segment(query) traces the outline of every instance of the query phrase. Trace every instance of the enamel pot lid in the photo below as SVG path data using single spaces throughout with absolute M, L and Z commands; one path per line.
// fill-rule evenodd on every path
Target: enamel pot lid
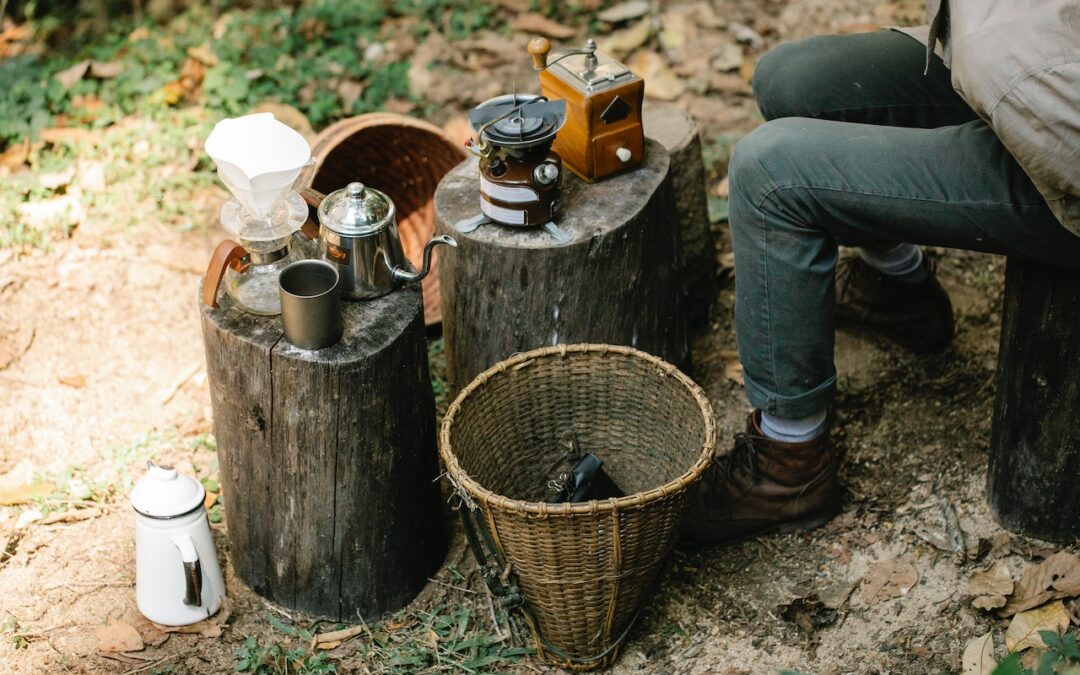
M 172 467 L 163 465 L 159 466 L 148 461 L 146 474 L 137 483 L 131 494 L 131 502 L 134 509 L 139 513 L 150 518 L 163 519 L 175 518 L 189 514 L 202 506 L 205 498 L 205 490 L 201 484 L 190 477 L 180 474 Z

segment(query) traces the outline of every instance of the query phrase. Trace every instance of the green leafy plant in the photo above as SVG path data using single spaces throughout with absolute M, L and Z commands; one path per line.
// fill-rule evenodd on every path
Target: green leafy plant
M 298 675 L 317 675 L 337 672 L 335 664 L 331 663 L 324 653 L 311 653 L 305 646 L 291 647 L 276 642 L 269 644 L 262 644 L 253 636 L 247 636 L 243 646 L 235 651 L 237 661 L 233 669 L 237 672 L 247 672 L 267 675 L 286 674 L 294 673 Z M 266 619 L 276 630 L 291 638 L 295 638 L 305 645 L 311 640 L 316 623 L 309 630 L 286 625 L 269 613 Z
M 1080 649 L 1075 632 L 1060 635 L 1052 631 L 1040 631 L 1039 634 L 1048 649 L 1040 657 L 1034 669 L 1024 667 L 1019 653 L 1013 653 L 999 663 L 991 675 L 1080 675 Z
M 7 635 L 10 642 L 15 649 L 24 649 L 28 647 L 29 641 L 25 636 L 21 634 L 21 625 L 18 619 L 13 615 L 9 615 L 0 625 L 0 633 Z

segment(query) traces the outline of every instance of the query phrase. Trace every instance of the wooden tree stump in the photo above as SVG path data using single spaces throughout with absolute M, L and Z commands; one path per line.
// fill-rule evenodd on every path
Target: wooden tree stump
M 372 301 L 343 303 L 345 333 L 339 344 L 314 352 L 297 349 L 282 338 L 280 317 L 259 317 L 238 310 L 224 293 L 218 310 L 202 306 L 202 321 L 232 568 L 257 593 L 279 604 L 338 621 L 354 621 L 358 613 L 371 619 L 402 607 L 415 596 L 444 559 L 447 543 L 437 477 L 434 401 L 429 376 L 421 298 L 418 285 L 414 284 Z
M 643 123 L 646 135 L 664 145 L 669 154 L 677 221 L 681 239 L 683 259 L 683 288 L 687 318 L 693 322 L 706 320 L 719 290 L 715 237 L 712 231 L 708 212 L 706 176 L 697 124 L 685 109 L 677 104 L 646 101 L 643 108 Z
M 667 153 L 659 143 L 647 139 L 645 162 L 639 169 L 589 185 L 567 171 L 563 183 L 563 211 L 556 223 L 571 235 L 571 241 L 560 245 L 542 229 L 484 225 L 464 235 L 452 225 L 480 213 L 477 160 L 467 160 L 446 175 L 435 194 L 436 232 L 457 237 L 459 247 L 443 251 L 440 273 L 448 373 L 451 389 L 460 389 L 483 370 L 516 352 L 561 343 L 593 342 L 634 346 L 685 368 L 690 360 L 680 289 L 680 250 Z
M 1080 426 L 1076 425 L 1080 405 L 1080 274 L 1010 258 L 1008 262 L 997 375 L 997 385 L 987 482 L 988 498 L 994 514 L 1004 527 L 1029 536 L 1058 541 L 1072 541 L 1080 537 L 1080 492 L 1075 484 L 1080 473 Z

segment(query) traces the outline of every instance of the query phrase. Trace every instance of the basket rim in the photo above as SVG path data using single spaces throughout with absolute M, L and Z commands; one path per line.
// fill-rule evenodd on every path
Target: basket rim
M 341 119 L 320 131 L 311 142 L 312 156 L 317 159 L 316 173 L 330 151 L 337 147 L 340 141 L 356 132 L 382 126 L 390 126 L 407 127 L 430 133 L 444 143 L 446 147 L 459 155 L 463 161 L 470 155 L 464 146 L 453 141 L 443 129 L 425 120 L 407 115 L 383 111 L 377 111 Z
M 627 346 L 589 343 L 580 343 L 545 347 L 515 354 L 497 363 L 475 377 L 455 398 L 448 408 L 441 425 L 439 436 L 439 452 L 445 464 L 448 477 L 457 488 L 492 508 L 542 516 L 554 516 L 608 513 L 632 507 L 640 507 L 684 490 L 700 479 L 715 457 L 717 442 L 717 425 L 712 404 L 700 386 L 674 365 L 651 354 Z M 563 503 L 555 504 L 508 498 L 485 487 L 470 476 L 461 466 L 453 450 L 450 438 L 453 423 L 465 399 L 490 379 L 532 360 L 554 357 L 564 357 L 570 353 L 615 353 L 645 361 L 661 369 L 666 376 L 674 377 L 688 389 L 697 404 L 705 423 L 705 438 L 697 459 L 684 473 L 662 485 L 622 497 L 578 503 Z

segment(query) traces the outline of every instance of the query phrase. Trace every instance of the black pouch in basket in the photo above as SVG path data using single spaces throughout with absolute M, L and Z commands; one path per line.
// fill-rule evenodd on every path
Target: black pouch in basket
M 591 453 L 587 453 L 575 466 L 567 478 L 561 485 L 553 498 L 549 499 L 547 503 L 561 503 L 568 502 L 575 503 L 621 497 L 625 494 L 602 468 L 603 462 L 598 457 Z

